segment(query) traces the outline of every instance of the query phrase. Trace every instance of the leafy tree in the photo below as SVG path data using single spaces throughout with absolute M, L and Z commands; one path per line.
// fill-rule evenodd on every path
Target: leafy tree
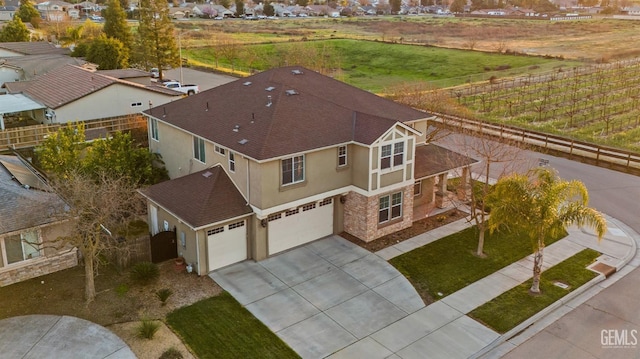
M 272 3 L 265 3 L 263 7 L 263 14 L 267 16 L 274 16 L 275 12 L 274 6 L 270 4 Z
M 104 34 L 100 37 L 92 41 L 87 49 L 86 58 L 87 61 L 97 64 L 101 70 L 120 69 L 128 67 L 129 56 L 129 52 L 119 39 L 111 38 L 107 38 Z
M 450 7 L 450 11 L 453 13 L 462 13 L 464 12 L 464 8 L 467 2 L 465 1 L 467 0 L 454 0 L 451 5 Z
M 235 1 L 236 9 L 235 16 L 238 17 L 244 15 L 244 1 L 242 0 L 237 0 Z
M 103 33 L 102 26 L 93 21 L 87 19 L 82 25 L 82 36 L 84 40 L 90 41 L 99 38 Z
M 174 36 L 174 28 L 169 15 L 168 2 L 161 0 L 140 0 L 140 18 L 138 30 L 137 44 L 135 46 L 134 61 L 146 69 L 157 67 L 160 71 L 159 78 L 163 79 L 163 69 L 168 66 L 175 67 L 179 65 L 180 59 Z
M 76 46 L 80 43 L 81 40 L 83 35 L 84 29 L 83 25 L 78 25 L 78 26 L 66 28 L 66 37 L 62 39 L 63 41 L 66 45 L 70 45 L 72 44 Z
M 219 0 L 218 3 L 220 5 L 227 9 L 229 8 L 231 4 L 231 0 Z
M 118 39 L 123 44 L 127 51 L 131 50 L 133 43 L 133 37 L 126 21 L 126 14 L 121 5 L 120 0 L 109 0 L 107 7 L 103 12 L 105 20 L 103 30 L 107 37 Z
M 29 41 L 29 32 L 26 26 L 19 17 L 15 16 L 13 20 L 7 23 L 0 31 L 0 42 L 25 42 Z
M 401 0 L 389 0 L 389 4 L 391 8 L 391 13 L 393 14 L 397 14 L 400 12 L 401 6 Z
M 296 3 L 298 5 L 302 7 L 305 7 L 309 4 L 309 0 L 297 0 Z
M 65 174 L 79 169 L 81 165 L 82 148 L 84 148 L 85 134 L 85 127 L 82 123 L 74 125 L 68 123 L 65 127 L 60 128 L 58 131 L 50 133 L 41 146 L 38 147 L 36 151 L 38 163 L 41 168 L 50 175 L 57 177 L 64 178 Z
M 38 28 L 40 23 L 41 17 L 40 19 L 40 14 L 34 6 L 30 0 L 21 1 L 19 8 L 15 15 L 23 21 L 21 22 L 27 23 L 27 22 L 31 23 L 34 28 Z
M 539 168 L 531 171 L 529 175 L 515 174 L 500 179 L 486 198 L 488 205 L 491 209 L 489 224 L 490 231 L 505 228 L 518 232 L 527 234 L 533 245 L 534 254 L 533 280 L 530 293 L 540 293 L 539 287 L 543 261 L 543 253 L 546 238 L 559 235 L 565 231 L 568 225 L 588 226 L 594 229 L 599 239 L 606 233 L 607 225 L 603 215 L 594 209 L 588 207 L 588 192 L 583 183 L 577 180 L 566 181 L 559 178 L 556 173 L 546 168 Z

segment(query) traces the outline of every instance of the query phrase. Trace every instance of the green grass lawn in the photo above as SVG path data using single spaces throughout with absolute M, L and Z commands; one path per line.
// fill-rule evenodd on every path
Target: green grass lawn
M 248 311 L 244 308 L 229 294 L 225 292 L 218 296 L 206 299 L 189 306 L 178 309 L 167 316 L 167 322 L 170 326 L 194 352 L 198 358 L 300 358 L 297 354 Z
M 341 80 L 360 88 L 378 93 L 387 87 L 403 83 L 421 81 L 430 81 L 436 83 L 438 87 L 443 87 L 463 84 L 470 80 L 474 81 L 485 80 L 492 76 L 500 77 L 539 71 L 539 67 L 568 66 L 573 62 L 526 56 L 522 56 L 421 46 L 368 41 L 338 39 L 332 40 L 244 45 L 240 51 L 232 52 L 235 57 L 234 66 L 246 69 L 250 68 L 262 71 L 271 67 L 285 65 L 276 61 L 283 61 L 283 57 L 291 57 L 293 53 L 303 53 L 304 51 L 290 51 L 291 47 L 298 50 L 302 47 L 313 47 L 318 50 L 314 54 L 332 58 L 325 61 L 333 66 L 338 66 L 342 71 Z M 186 57 L 198 63 L 215 64 L 216 48 L 205 48 L 182 50 Z M 220 55 L 217 62 L 221 65 L 230 66 L 230 60 Z M 495 71 L 500 67 L 507 69 Z M 296 61 L 294 57 L 290 64 Z
M 471 227 L 460 232 L 448 236 L 390 260 L 390 263 L 411 281 L 418 292 L 427 303 L 440 299 L 514 262 L 523 258 L 532 253 L 532 244 L 526 236 L 513 233 L 494 232 L 492 235 L 487 232 L 485 239 L 484 251 L 488 257 L 482 258 L 475 256 L 478 240 L 477 227 Z M 561 238 L 547 239 L 547 246 Z
M 541 295 L 532 295 L 528 292 L 532 284 L 530 280 L 508 291 L 470 312 L 469 316 L 481 322 L 500 333 L 505 333 L 527 319 L 597 276 L 596 273 L 585 268 L 590 264 L 601 254 L 591 249 L 586 249 L 571 257 L 542 273 L 541 280 Z M 553 285 L 557 281 L 569 285 L 569 289 L 563 289 Z

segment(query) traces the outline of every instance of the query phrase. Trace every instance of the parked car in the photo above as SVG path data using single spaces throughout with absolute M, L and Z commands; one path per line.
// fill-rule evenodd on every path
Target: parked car
M 151 78 L 159 78 L 159 69 L 157 68 L 153 68 L 150 70 L 150 74 Z
M 162 83 L 164 87 L 178 91 L 188 95 L 193 95 L 198 93 L 199 91 L 199 86 L 194 84 L 184 85 L 177 81 L 168 81 Z

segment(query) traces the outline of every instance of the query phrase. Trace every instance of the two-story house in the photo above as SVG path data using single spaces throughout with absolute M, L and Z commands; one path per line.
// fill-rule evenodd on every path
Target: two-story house
M 428 120 L 432 115 L 394 102 L 301 67 L 285 67 L 267 71 L 217 87 L 193 96 L 147 110 L 150 150 L 161 154 L 172 179 L 140 191 L 148 199 L 150 232 L 176 230 L 179 254 L 201 274 L 249 258 L 258 260 L 331 234 L 347 232 L 367 242 L 410 226 L 414 219 L 414 208 L 433 204 L 436 200 L 435 187 L 444 190 L 448 170 L 470 164 L 449 162 L 456 154 L 441 147 L 424 143 Z

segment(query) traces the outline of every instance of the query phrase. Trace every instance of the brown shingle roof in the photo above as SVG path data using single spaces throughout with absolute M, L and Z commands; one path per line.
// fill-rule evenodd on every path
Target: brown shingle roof
M 60 54 L 46 54 L 42 55 L 29 55 L 17 57 L 10 57 L 5 59 L 5 64 L 23 69 L 24 78 L 20 80 L 30 80 L 40 75 L 42 75 L 50 71 L 68 64 L 81 66 L 87 63 L 85 60 Z
M 193 96 L 145 111 L 149 115 L 255 159 L 262 160 L 352 141 L 370 144 L 396 123 L 424 118 L 430 115 L 372 94 L 302 67 L 285 67 L 270 70 L 214 88 Z M 247 140 L 245 144 L 238 143 L 243 139 Z M 302 73 L 294 74 L 294 70 Z
M 154 185 L 141 191 L 144 196 L 157 203 L 184 221 L 193 228 L 197 228 L 229 219 L 252 213 L 251 209 L 247 202 L 237 189 L 229 177 L 219 165 L 205 170 Z
M 76 100 L 113 84 L 119 83 L 124 85 L 172 95 L 181 96 L 182 94 L 172 90 L 157 86 L 146 86 L 139 84 L 117 79 L 113 77 L 102 75 L 98 73 L 72 65 L 65 65 L 35 79 L 31 81 L 22 83 L 16 86 L 11 83 L 5 83 L 9 93 L 14 93 L 21 92 L 27 95 L 34 100 L 54 109 Z
M 131 78 L 136 77 L 149 77 L 150 73 L 146 71 L 130 68 L 125 69 L 101 70 L 95 72 L 99 74 L 116 78 L 121 79 Z
M 422 179 L 446 172 L 453 169 L 465 167 L 478 162 L 477 160 L 471 158 L 437 145 L 433 144 L 416 146 L 415 165 L 415 179 Z
M 69 54 L 70 50 L 67 48 L 60 48 L 50 43 L 46 42 L 38 41 L 40 42 L 4 42 L 0 43 L 0 48 L 4 49 L 25 55 L 57 54 Z

